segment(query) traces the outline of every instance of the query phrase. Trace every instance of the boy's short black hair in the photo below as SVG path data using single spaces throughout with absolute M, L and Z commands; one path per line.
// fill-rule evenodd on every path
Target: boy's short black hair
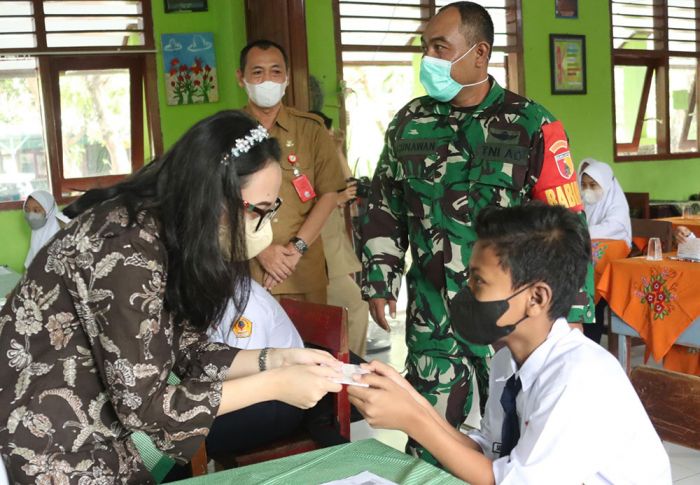
M 550 318 L 566 317 L 586 279 L 588 266 L 591 260 L 591 243 L 589 233 L 580 216 L 560 206 L 548 206 L 540 202 L 531 202 L 522 206 L 507 208 L 485 208 L 477 218 L 475 229 L 480 243 L 494 250 L 504 271 L 510 272 L 514 290 L 535 282 L 543 282 L 549 285 L 552 290 L 552 301 L 548 313 Z
M 277 43 L 266 39 L 260 39 L 249 43 L 241 50 L 240 55 L 239 64 L 241 72 L 244 72 L 247 61 L 247 56 L 250 50 L 255 47 L 259 48 L 263 50 L 267 50 L 270 48 L 275 48 L 281 52 L 285 65 L 285 69 L 287 69 L 289 64 L 287 55 L 283 47 Z

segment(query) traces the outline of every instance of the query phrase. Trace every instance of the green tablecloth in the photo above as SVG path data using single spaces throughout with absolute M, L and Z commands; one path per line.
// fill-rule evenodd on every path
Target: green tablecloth
M 293 484 L 314 485 L 355 475 L 366 470 L 396 483 L 409 485 L 448 484 L 465 484 L 446 472 L 418 459 L 400 452 L 373 439 L 368 439 L 252 465 L 177 482 L 182 485 L 220 485 L 277 484 L 284 485 Z

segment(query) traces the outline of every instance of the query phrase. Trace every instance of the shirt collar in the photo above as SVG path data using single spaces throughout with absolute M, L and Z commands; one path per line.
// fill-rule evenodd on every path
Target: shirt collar
M 478 118 L 484 111 L 488 107 L 502 100 L 505 91 L 491 75 L 489 75 L 489 82 L 491 83 L 491 87 L 487 95 L 477 107 L 472 114 L 473 118 Z M 428 98 L 432 104 L 430 108 L 434 114 L 445 116 L 450 114 L 454 107 L 448 102 L 442 102 L 438 101 L 433 98 Z
M 538 347 L 534 350 L 518 370 L 517 364 L 511 355 L 509 368 L 505 371 L 503 375 L 496 378 L 495 381 L 507 381 L 513 374 L 517 374 L 521 381 L 523 392 L 527 391 L 537 378 L 545 364 L 552 348 L 564 337 L 572 331 L 565 318 L 559 318 L 554 323 L 545 341 Z
M 277 116 L 275 120 L 275 124 L 277 124 L 281 128 L 286 131 L 290 131 L 290 117 L 286 105 L 282 104 Z M 250 115 L 253 116 L 253 113 L 248 104 L 242 109 Z

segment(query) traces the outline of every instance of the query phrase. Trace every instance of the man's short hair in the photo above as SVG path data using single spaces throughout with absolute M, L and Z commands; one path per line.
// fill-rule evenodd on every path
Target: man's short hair
M 536 200 L 522 206 L 507 208 L 486 208 L 478 215 L 475 229 L 481 244 L 492 249 L 499 259 L 501 268 L 511 274 L 513 290 L 538 282 L 543 282 L 549 285 L 552 290 L 552 300 L 548 316 L 553 319 L 566 317 L 585 281 L 591 256 L 591 243 L 589 234 L 580 216 L 561 206 L 548 206 Z
M 461 30 L 470 46 L 478 42 L 486 42 L 492 49 L 494 41 L 494 26 L 490 15 L 484 7 L 476 3 L 469 1 L 457 1 L 442 7 L 439 11 L 440 12 L 448 8 L 456 8 L 460 13 L 462 24 Z
M 260 39 L 249 43 L 241 50 L 240 55 L 239 64 L 241 72 L 245 71 L 245 67 L 247 62 L 247 56 L 250 50 L 256 47 L 265 50 L 272 48 L 275 48 L 280 51 L 284 59 L 285 69 L 288 67 L 288 58 L 286 53 L 282 46 L 272 41 L 265 39 Z

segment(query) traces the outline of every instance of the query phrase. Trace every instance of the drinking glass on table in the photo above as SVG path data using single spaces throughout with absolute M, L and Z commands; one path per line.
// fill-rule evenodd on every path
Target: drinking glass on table
M 647 254 L 646 259 L 652 261 L 660 261 L 663 259 L 662 254 L 662 250 L 660 238 L 656 237 L 653 237 L 649 239 L 647 247 Z

